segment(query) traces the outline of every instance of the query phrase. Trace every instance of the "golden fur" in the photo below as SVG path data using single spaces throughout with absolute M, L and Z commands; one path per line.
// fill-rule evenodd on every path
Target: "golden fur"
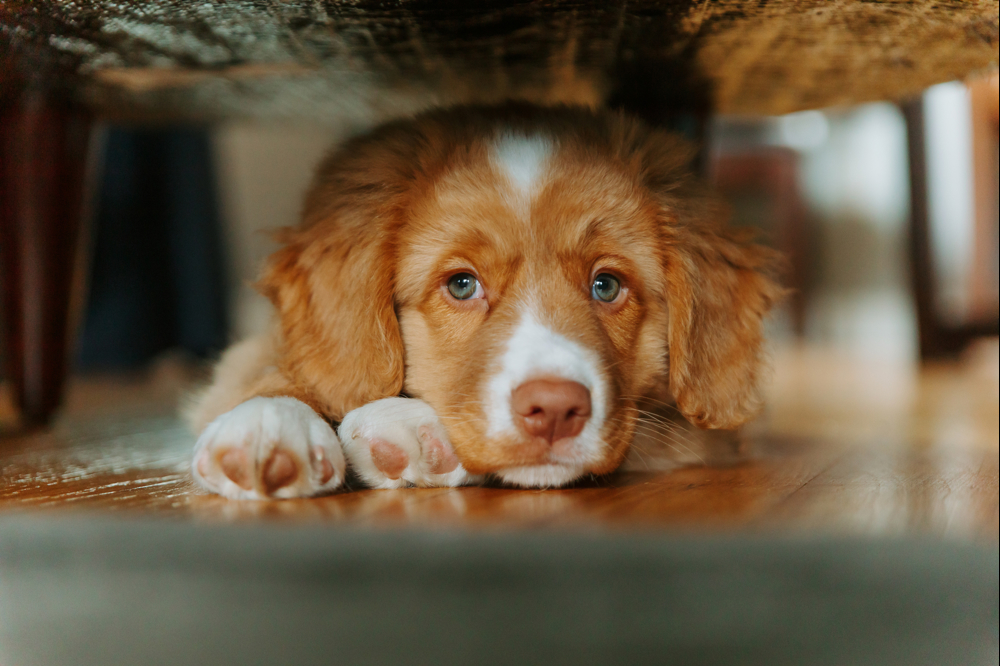
M 342 146 L 322 163 L 305 202 L 301 226 L 281 232 L 282 248 L 272 256 L 259 285 L 278 310 L 279 329 L 265 340 L 234 348 L 221 363 L 216 383 L 193 417 L 199 430 L 217 415 L 254 396 L 290 396 L 303 401 L 329 420 L 338 421 L 349 411 L 377 399 L 401 394 L 422 398 L 436 410 L 464 467 L 475 475 L 540 461 L 531 449 L 493 440 L 485 433 L 481 392 L 527 302 L 549 328 L 594 352 L 600 359 L 612 393 L 603 433 L 607 453 L 587 471 L 598 474 L 613 471 L 622 461 L 634 433 L 638 400 L 666 385 L 686 419 L 703 428 L 735 428 L 751 417 L 760 405 L 762 319 L 782 292 L 772 277 L 775 254 L 720 225 L 721 212 L 686 170 L 691 149 L 679 139 L 619 113 L 513 104 L 498 107 L 465 107 L 431 112 L 383 126 Z M 531 200 L 530 224 L 513 214 L 488 155 L 499 129 L 526 135 L 546 135 L 556 144 L 545 185 Z M 486 288 L 486 298 L 467 303 L 447 300 L 441 285 L 459 270 L 473 272 Z M 599 303 L 590 296 L 589 286 L 598 270 L 614 272 L 628 293 L 619 305 Z

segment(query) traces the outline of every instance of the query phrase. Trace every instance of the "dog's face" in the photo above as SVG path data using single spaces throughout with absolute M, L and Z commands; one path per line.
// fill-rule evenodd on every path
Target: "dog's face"
M 682 168 L 689 155 L 680 143 L 621 117 L 580 111 L 515 108 L 442 112 L 402 124 L 341 150 L 322 171 L 306 204 L 306 225 L 288 235 L 288 246 L 276 255 L 263 282 L 282 315 L 287 373 L 313 389 L 335 417 L 374 399 L 405 392 L 428 402 L 436 410 L 464 467 L 473 474 L 491 473 L 518 486 L 551 486 L 616 469 L 627 451 L 637 416 L 636 401 L 658 384 L 669 384 L 680 409 L 694 422 L 707 427 L 734 427 L 755 408 L 761 319 L 778 292 L 763 270 L 770 257 L 760 248 L 725 237 L 706 218 L 711 212 L 690 192 Z
M 601 160 L 592 160 L 576 146 L 560 147 L 546 135 L 501 134 L 453 162 L 432 187 L 418 193 L 409 212 L 410 220 L 398 239 L 397 287 L 399 320 L 406 352 L 405 391 L 432 404 L 447 427 L 462 464 L 472 473 L 494 472 L 507 481 L 528 485 L 559 485 L 588 472 L 605 473 L 617 467 L 633 434 L 634 401 L 665 368 L 667 317 L 664 274 L 661 270 L 656 206 L 620 168 Z

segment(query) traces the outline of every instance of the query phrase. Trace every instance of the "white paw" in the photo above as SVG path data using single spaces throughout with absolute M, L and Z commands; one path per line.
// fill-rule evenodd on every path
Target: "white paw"
M 345 417 L 338 430 L 351 469 L 371 488 L 398 488 L 413 485 L 421 487 L 456 486 L 479 482 L 481 478 L 467 473 L 456 457 L 446 433 L 433 409 L 422 400 L 406 398 L 386 398 L 369 403 L 348 413 Z
M 249 400 L 217 418 L 206 427 L 196 443 L 192 468 L 193 478 L 208 490 L 233 499 L 254 499 L 308 497 L 330 492 L 340 486 L 344 479 L 346 466 L 341 446 L 331 426 L 312 409 L 301 401 L 287 397 L 266 398 L 258 397 Z

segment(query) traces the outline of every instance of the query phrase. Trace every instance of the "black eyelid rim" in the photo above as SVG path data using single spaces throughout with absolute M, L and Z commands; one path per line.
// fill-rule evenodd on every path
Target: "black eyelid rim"
M 594 284 L 600 275 L 608 275 L 616 280 L 623 291 L 626 287 L 626 281 L 618 274 L 612 270 L 602 269 L 593 273 L 588 288 L 593 289 Z
M 467 266 L 465 267 L 458 267 L 442 271 L 442 279 L 445 284 L 451 279 L 457 275 L 466 274 L 472 275 L 482 286 L 484 282 L 476 270 Z

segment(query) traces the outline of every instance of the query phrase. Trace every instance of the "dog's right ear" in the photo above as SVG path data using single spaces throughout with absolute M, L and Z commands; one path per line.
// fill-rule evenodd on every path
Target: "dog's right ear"
M 374 400 L 399 395 L 404 381 L 404 349 L 394 306 L 395 268 L 394 227 L 405 182 L 412 174 L 401 171 L 414 162 L 412 141 L 390 127 L 374 135 L 348 143 L 321 166 L 305 202 L 302 226 L 280 232 L 278 239 L 285 246 L 272 255 L 258 286 L 277 308 L 282 332 L 281 372 L 315 397 L 331 419 L 339 420 L 349 411 Z
M 318 225 L 308 229 L 284 233 L 287 245 L 272 256 L 259 285 L 278 310 L 282 334 L 281 371 L 290 379 L 314 395 L 331 418 L 339 420 L 349 411 L 377 399 L 398 395 L 402 388 L 404 376 L 403 345 L 394 309 L 394 262 L 390 248 L 377 233 L 359 233 L 357 227 Z

